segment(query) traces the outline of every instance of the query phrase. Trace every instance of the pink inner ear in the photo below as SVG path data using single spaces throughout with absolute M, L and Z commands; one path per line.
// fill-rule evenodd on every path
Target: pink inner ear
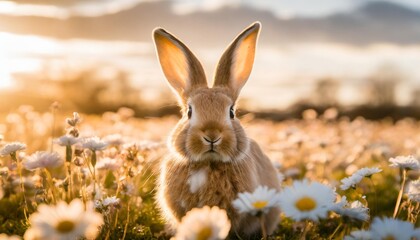
M 171 87 L 176 92 L 180 99 L 186 99 L 187 95 L 194 89 L 202 87 L 207 87 L 207 81 L 201 64 L 191 51 L 179 40 L 174 36 L 162 29 L 155 29 L 154 34 L 155 42 L 160 63 L 163 71 Z
M 249 77 L 252 69 L 255 55 L 256 42 L 258 31 L 254 31 L 250 33 L 250 34 L 239 41 L 233 55 L 233 62 L 231 68 L 231 78 L 232 82 L 231 83 L 233 88 L 237 91 L 241 89 Z
M 184 53 L 178 45 L 166 37 L 161 35 L 157 34 L 155 38 L 156 45 L 160 63 L 163 71 L 168 81 L 173 88 L 178 92 L 186 88 L 186 81 L 189 77 L 189 67 L 187 59 Z

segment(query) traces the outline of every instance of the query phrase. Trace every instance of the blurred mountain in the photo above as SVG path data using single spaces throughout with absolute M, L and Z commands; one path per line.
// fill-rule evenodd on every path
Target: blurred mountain
M 53 37 L 62 39 L 81 38 L 106 40 L 151 41 L 151 30 L 157 26 L 164 27 L 192 45 L 227 45 L 226 39 L 232 39 L 241 29 L 257 19 L 263 23 L 264 33 L 261 40 L 265 44 L 276 45 L 280 42 L 327 41 L 361 45 L 382 42 L 401 44 L 418 44 L 420 39 L 420 12 L 393 3 L 378 1 L 368 3 L 352 11 L 340 13 L 320 18 L 303 18 L 281 19 L 274 16 L 271 12 L 243 7 L 229 7 L 209 12 L 196 12 L 184 15 L 177 15 L 172 12 L 170 3 L 166 1 L 143 2 L 130 9 L 113 14 L 96 17 L 73 17 L 66 19 L 58 19 L 43 17 L 20 16 L 0 15 L 0 31 L 12 32 L 22 34 L 32 34 Z

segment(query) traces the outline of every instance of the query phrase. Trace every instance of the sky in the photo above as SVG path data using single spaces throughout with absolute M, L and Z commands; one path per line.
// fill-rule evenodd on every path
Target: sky
M 349 11 L 365 3 L 370 2 L 379 1 L 381 0 L 171 0 L 174 11 L 179 14 L 184 14 L 196 11 L 209 11 L 216 10 L 224 6 L 235 6 L 242 5 L 258 9 L 262 9 L 270 11 L 280 18 L 305 17 L 318 17 L 332 14 L 344 11 Z M 0 0 L 0 14 L 23 15 L 34 15 L 61 18 L 66 18 L 74 15 L 81 16 L 96 16 L 113 13 L 130 8 L 144 1 L 160 1 L 158 0 L 62 0 L 58 1 L 50 0 L 20 0 L 14 1 L 6 0 Z M 388 0 L 388 2 L 393 2 L 415 9 L 420 9 L 420 1 L 416 0 Z
M 286 106 L 304 96 L 309 96 L 313 91 L 315 80 L 327 77 L 340 80 L 344 87 L 339 99 L 346 103 L 357 104 L 363 101 L 363 82 L 385 64 L 392 64 L 404 74 L 404 81 L 397 90 L 399 91 L 399 102 L 404 104 L 410 102 L 411 90 L 416 88 L 420 89 L 420 74 L 416 63 L 420 62 L 420 44 L 408 45 L 393 43 L 374 42 L 368 45 L 353 45 L 340 42 L 307 42 L 280 44 L 277 49 L 270 46 L 259 45 L 251 79 L 243 91 L 243 96 L 254 101 L 247 103 L 254 107 L 265 106 Z M 26 35 L 4 32 L 0 33 L 0 89 L 13 86 L 13 79 L 16 73 L 36 73 L 45 68 L 50 71 L 57 72 L 67 68 L 75 70 L 98 66 L 112 66 L 130 73 L 130 78 L 135 85 L 142 88 L 143 94 L 149 94 L 150 98 L 157 96 L 156 91 L 168 89 L 155 55 L 152 42 L 121 41 L 117 42 L 104 39 L 56 39 L 46 36 Z M 197 11 L 214 11 L 226 6 L 245 6 L 259 10 L 271 11 L 275 16 L 284 19 L 303 17 L 322 17 L 336 13 L 350 11 L 369 2 L 375 2 L 380 0 L 208 0 L 171 0 L 172 8 L 176 14 L 186 14 Z M 144 1 L 154 2 L 159 0 L 26 0 L 9 1 L 0 0 L 0 14 L 45 16 L 63 19 L 73 16 L 88 16 L 92 17 L 119 12 L 131 8 Z M 202 62 L 210 79 L 223 48 L 193 48 L 193 50 Z M 407 7 L 420 10 L 420 0 L 388 0 Z M 226 38 L 226 43 L 232 39 Z

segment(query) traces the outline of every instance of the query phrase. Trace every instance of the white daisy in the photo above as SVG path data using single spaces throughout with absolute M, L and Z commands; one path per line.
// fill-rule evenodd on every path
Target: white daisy
M 92 138 L 88 138 L 84 139 L 83 144 L 82 143 L 83 148 L 85 148 L 89 149 L 93 151 L 96 151 L 105 149 L 108 145 L 105 141 L 103 141 L 97 137 L 90 137 Z
M 28 228 L 25 232 L 23 238 L 25 240 L 41 240 L 42 238 L 41 231 L 37 229 L 33 228 Z
M 177 232 L 175 236 L 175 240 L 210 240 L 225 239 L 230 231 L 231 225 L 227 215 L 226 211 L 215 206 L 211 208 L 208 205 L 200 209 L 195 208 L 188 212 L 182 219 L 180 224 L 177 229 Z
M 256 214 L 262 213 L 266 214 L 272 208 L 279 207 L 279 193 L 274 189 L 270 189 L 266 186 L 258 186 L 253 193 L 246 192 L 238 194 L 238 198 L 232 203 L 235 208 L 241 213 L 249 213 L 253 215 L 258 215 Z
M 412 223 L 396 219 L 390 218 L 381 218 L 376 217 L 373 221 L 371 225 L 370 230 L 372 235 L 372 239 L 376 240 L 385 239 L 411 240 L 415 235 L 415 231 L 414 227 Z
M 122 135 L 120 134 L 111 134 L 113 135 L 109 135 L 103 138 L 105 139 L 102 139 L 110 145 L 117 146 L 124 144 L 125 141 Z
M 414 239 L 418 239 L 416 240 L 420 239 L 420 228 L 416 228 L 414 231 L 414 234 L 413 235 Z
M 123 145 L 124 150 L 128 150 L 132 148 L 136 149 L 139 151 L 145 151 L 154 150 L 163 146 L 165 146 L 160 142 L 153 141 L 147 140 L 143 140 L 141 141 L 128 143 Z
M 13 142 L 5 145 L 0 151 L 0 156 L 2 156 L 3 157 L 11 154 L 21 150 L 25 150 L 26 149 L 26 145 L 23 143 L 17 142 Z
M 118 159 L 105 157 L 100 159 L 95 166 L 97 170 L 117 170 L 121 167 L 122 163 Z
M 6 234 L 2 233 L 1 235 L 0 233 L 0 240 L 19 240 L 22 239 L 18 236 L 14 235 L 9 236 Z
M 284 182 L 285 178 L 286 178 L 284 174 L 280 172 L 278 172 L 277 175 L 278 182 L 281 184 Z
M 344 237 L 344 240 L 372 240 L 372 235 L 370 231 L 360 230 L 356 231 L 354 231 L 350 233 L 350 235 Z
M 16 178 L 11 181 L 13 187 L 19 186 L 23 183 L 25 187 L 25 189 L 33 189 L 35 186 L 35 184 L 32 178 L 28 177 L 24 177 L 20 178 Z
M 135 194 L 136 190 L 135 185 L 131 183 L 125 183 L 127 182 L 123 183 L 122 182 L 121 190 L 121 194 L 127 195 L 131 196 Z
M 106 207 L 113 207 L 118 208 L 120 205 L 120 199 L 115 196 L 111 197 L 109 197 L 105 198 L 102 202 L 102 205 Z
M 346 196 L 343 196 L 340 202 L 335 204 L 334 205 L 331 210 L 341 215 L 341 216 L 345 216 L 354 219 L 363 221 L 367 221 L 369 218 L 369 208 L 368 208 L 359 201 L 355 201 L 351 203 L 347 202 Z
M 350 207 L 348 210 L 348 216 L 359 220 L 366 221 L 369 219 L 369 208 L 368 208 L 361 202 L 356 200 L 351 203 L 350 202 Z
M 8 167 L 0 167 L 0 176 L 7 176 L 8 175 L 10 171 Z
M 94 200 L 94 208 L 98 210 L 101 210 L 103 207 L 102 201 L 98 199 L 96 200 Z
M 360 169 L 352 174 L 350 177 L 345 178 L 341 180 L 342 184 L 341 186 L 340 186 L 342 190 L 346 190 L 350 188 L 350 187 L 354 188 L 364 177 L 371 177 L 373 174 L 378 173 L 382 171 L 381 169 L 376 167 L 372 168 L 368 168 L 366 167 L 361 169 Z
M 389 161 L 390 162 L 391 162 L 390 166 L 393 167 L 397 167 L 409 170 L 419 170 L 420 168 L 420 160 L 415 158 L 416 157 L 409 155 L 411 156 L 398 156 L 394 158 L 390 158 Z
M 28 170 L 34 170 L 40 168 L 54 168 L 63 165 L 64 161 L 64 159 L 56 152 L 51 152 L 39 151 L 25 158 L 23 162 L 23 166 Z
M 370 168 L 366 167 L 360 169 L 353 174 L 355 174 L 365 177 L 370 177 L 374 174 L 377 173 L 382 172 L 382 169 L 381 169 L 377 167 Z
M 102 199 L 102 197 L 104 193 L 103 187 L 98 183 L 94 184 L 95 183 L 91 183 L 85 190 L 88 198 L 89 199 L 95 200 Z M 83 194 L 83 190 L 81 188 L 81 195 Z
M 407 194 L 409 199 L 413 201 L 420 202 L 420 179 L 417 180 L 413 181 L 412 180 L 409 184 L 407 190 Z
M 350 187 L 355 188 L 356 184 L 358 184 L 363 178 L 363 176 L 356 174 L 354 174 L 349 177 L 347 177 L 341 180 L 341 184 L 342 183 L 340 187 L 342 190 L 346 190 L 350 188 Z
M 61 146 L 71 146 L 79 142 L 79 139 L 70 135 L 64 135 L 59 138 L 55 139 L 55 143 Z
M 104 223 L 102 215 L 93 210 L 93 204 L 88 204 L 85 209 L 83 202 L 79 199 L 75 199 L 69 204 L 63 201 L 58 202 L 57 206 L 52 206 L 44 204 L 41 204 L 36 212 L 30 216 L 29 221 L 31 225 L 30 229 L 28 229 L 29 234 L 25 233 L 25 239 L 33 239 L 33 236 L 28 235 L 37 235 L 38 239 L 67 239 L 69 240 L 82 238 L 95 239 L 99 232 L 99 227 Z
M 292 185 L 285 188 L 280 194 L 280 206 L 285 215 L 292 218 L 297 221 L 304 219 L 311 219 L 316 221 L 320 218 L 325 218 L 328 212 L 332 207 L 336 198 L 334 190 L 330 187 L 317 182 L 313 182 L 309 183 L 306 179 L 302 181 L 294 181 Z
M 294 168 L 290 168 L 284 171 L 284 173 L 285 177 L 290 178 L 296 177 L 297 176 L 301 174 L 301 170 L 298 168 L 292 167 Z

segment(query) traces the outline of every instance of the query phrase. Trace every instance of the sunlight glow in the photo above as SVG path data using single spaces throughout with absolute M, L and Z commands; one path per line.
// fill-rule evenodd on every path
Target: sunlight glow
M 45 38 L 37 36 L 27 35 L 18 35 L 4 32 L 0 32 L 0 57 L 22 55 L 26 55 L 30 54 L 41 55 L 51 53 L 57 49 L 58 45 L 52 40 Z
M 53 42 L 45 40 L 41 37 L 29 36 L 21 36 L 8 33 L 0 32 L 0 89 L 10 88 L 14 86 L 13 73 L 29 72 L 37 70 L 41 64 L 41 60 L 33 56 L 35 55 L 44 55 L 51 54 L 57 46 L 54 46 Z
M 244 98 L 255 99 L 247 105 L 255 108 L 262 106 L 286 106 L 303 96 L 309 95 L 313 90 L 314 85 L 318 79 L 327 77 L 336 79 L 346 86 L 346 90 L 340 92 L 339 99 L 343 103 L 354 104 L 357 99 L 361 99 L 359 90 L 363 85 L 366 79 L 381 66 L 387 63 L 404 73 L 406 89 L 420 87 L 418 80 L 420 76 L 416 63 L 420 62 L 420 45 L 404 46 L 377 43 L 373 45 L 362 47 L 357 47 L 344 44 L 322 43 L 306 43 L 304 44 L 283 44 L 281 48 L 274 48 L 266 46 L 259 47 L 251 78 L 242 92 Z M 154 57 L 154 49 L 150 42 L 107 41 L 79 39 L 61 40 L 45 37 L 29 35 L 23 35 L 0 32 L 0 88 L 13 87 L 14 79 L 18 80 L 26 74 L 46 74 L 53 79 L 60 79 L 64 71 L 73 72 L 103 66 L 113 66 L 130 74 L 130 78 L 135 84 L 143 87 L 144 97 L 151 96 L 157 96 L 161 89 L 166 87 L 161 71 Z M 220 48 L 206 48 L 198 50 L 197 54 L 210 78 L 213 69 L 220 57 Z M 401 89 L 397 94 L 397 100 L 402 103 L 409 101 L 400 97 L 404 95 Z
M 5 72 L 4 72 L 0 70 L 0 90 L 5 88 L 9 88 L 12 87 L 12 80 L 9 73 Z
M 3 32 L 0 32 L 0 88 L 10 88 L 14 86 L 14 80 L 17 74 L 26 74 L 30 73 L 35 74 L 43 71 L 47 67 L 50 74 L 62 74 L 62 69 L 81 69 L 101 63 L 106 65 L 108 60 L 115 65 L 121 65 L 121 69 L 130 68 L 130 72 L 145 64 L 150 65 L 149 60 L 144 64 L 141 56 L 149 55 L 154 52 L 151 43 L 116 41 L 105 41 L 74 39 L 70 40 L 59 40 L 51 38 L 31 35 L 21 35 Z M 128 61 L 132 56 L 137 56 L 133 62 Z M 144 77 L 144 71 L 141 76 Z
M 214 11 L 224 7 L 235 7 L 242 6 L 271 12 L 277 17 L 283 19 L 288 19 L 299 16 L 308 17 L 321 17 L 339 12 L 346 11 L 359 7 L 362 3 L 380 1 L 382 0 L 368 0 L 364 1 L 358 0 L 343 0 L 339 1 L 335 0 L 312 0 L 313 4 L 309 4 L 304 0 L 261 0 L 257 1 L 251 0 L 171 0 L 170 3 L 175 13 L 180 14 L 186 14 L 198 11 Z M 137 5 L 144 2 L 161 1 L 163 0 L 92 0 L 76 1 L 69 5 L 60 4 L 60 0 L 54 5 L 46 3 L 39 3 L 34 4 L 29 1 L 24 1 L 24 3 L 18 3 L 11 1 L 0 0 L 0 14 L 5 14 L 19 16 L 36 16 L 49 17 L 63 19 L 75 16 L 83 16 L 92 17 L 112 14 L 132 8 Z M 420 5 L 418 0 L 387 0 L 413 9 L 420 9 Z
M 4 14 L 18 16 L 28 16 L 30 15 L 35 16 L 39 16 L 57 18 L 61 18 L 61 19 L 69 17 L 68 11 L 66 9 L 55 6 L 49 5 L 26 4 L 19 4 L 14 2 L 6 1 L 0 1 L 0 14 Z
M 146 2 L 155 1 L 157 0 L 130 0 L 108 1 L 81 1 L 69 6 L 52 5 L 42 4 L 27 4 L 29 3 L 22 4 L 9 1 L 4 1 L 0 0 L 0 14 L 4 14 L 18 16 L 37 16 L 64 19 L 74 16 L 79 16 L 94 17 L 108 14 L 112 14 L 132 8 L 141 2 Z

